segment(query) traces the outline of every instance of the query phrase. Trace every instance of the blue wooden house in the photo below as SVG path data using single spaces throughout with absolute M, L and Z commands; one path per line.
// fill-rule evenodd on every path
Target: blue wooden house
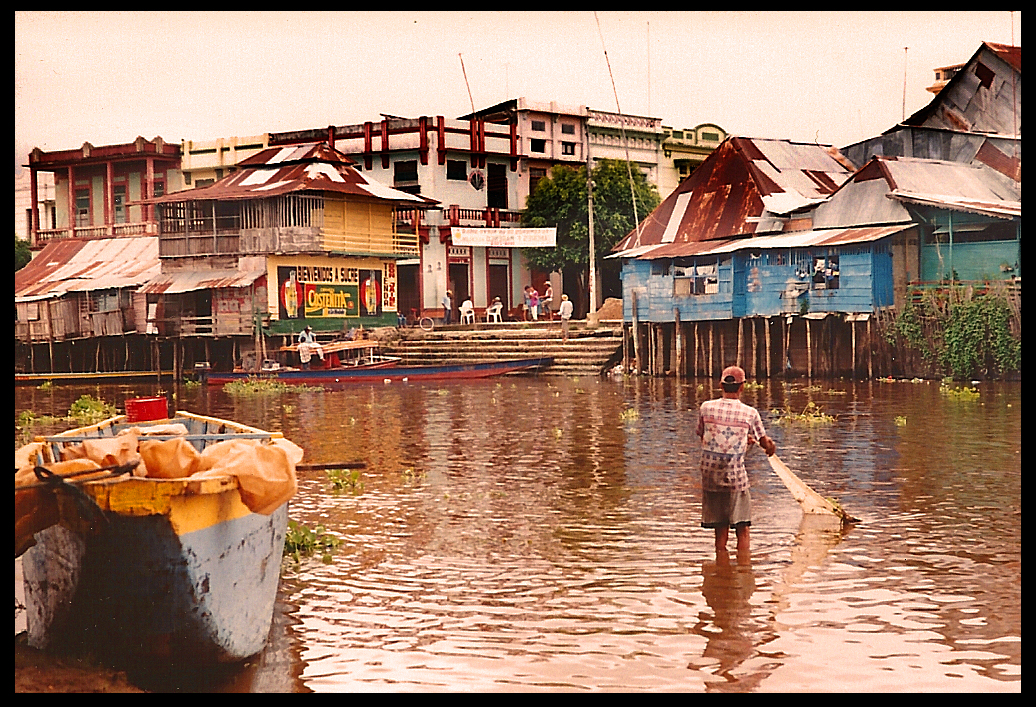
M 805 374 L 855 372 L 866 356 L 868 373 L 873 376 L 871 317 L 901 308 L 913 288 L 926 281 L 963 280 L 1020 279 L 1020 184 L 985 165 L 919 159 L 874 158 L 825 198 L 776 219 L 772 212 L 744 219 L 747 224 L 767 223 L 771 231 L 698 241 L 646 243 L 653 233 L 642 228 L 640 245 L 615 254 L 623 259 L 624 313 L 633 337 L 633 365 L 652 373 L 707 374 L 735 359 L 760 376 L 782 370 Z M 857 322 L 866 322 L 865 336 L 857 340 Z M 699 328 L 717 345 L 702 341 Z
M 745 344 L 744 327 L 751 327 L 750 341 L 761 327 L 760 337 L 771 342 L 771 327 L 781 324 L 779 341 L 785 350 L 791 341 L 786 321 L 773 317 L 814 313 L 872 311 L 875 302 L 889 301 L 888 277 L 872 277 L 888 269 L 888 256 L 874 258 L 875 244 L 899 230 L 850 229 L 812 230 L 809 210 L 829 197 L 851 176 L 854 167 L 832 148 L 811 144 L 735 137 L 727 140 L 634 231 L 616 246 L 611 257 L 622 258 L 624 317 L 631 330 L 633 367 L 653 373 L 710 374 L 730 362 L 752 359 L 749 368 L 767 373 L 783 369 L 789 357 L 782 347 Z M 854 278 L 851 288 L 843 283 L 842 267 L 854 273 L 867 272 L 866 279 Z M 808 361 L 803 370 L 812 371 Z

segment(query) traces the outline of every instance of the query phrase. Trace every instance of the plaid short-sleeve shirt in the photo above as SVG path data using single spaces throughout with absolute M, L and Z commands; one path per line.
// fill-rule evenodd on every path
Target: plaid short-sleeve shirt
M 746 491 L 750 486 L 744 461 L 749 434 L 757 441 L 766 435 L 760 415 L 756 409 L 733 398 L 722 398 L 704 402 L 700 407 L 697 433 L 702 439 L 703 450 L 701 460 L 702 488 L 707 491 Z

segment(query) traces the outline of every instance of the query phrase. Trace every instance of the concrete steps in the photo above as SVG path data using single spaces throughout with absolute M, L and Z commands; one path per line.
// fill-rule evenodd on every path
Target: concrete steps
M 567 343 L 562 342 L 559 322 L 547 323 L 516 323 L 440 326 L 428 333 L 416 328 L 398 330 L 398 336 L 382 342 L 385 353 L 403 358 L 400 365 L 430 365 L 549 356 L 554 358 L 554 365 L 540 372 L 541 375 L 600 375 L 620 361 L 622 352 L 622 326 L 601 325 L 593 329 L 586 329 L 583 322 L 572 322 Z

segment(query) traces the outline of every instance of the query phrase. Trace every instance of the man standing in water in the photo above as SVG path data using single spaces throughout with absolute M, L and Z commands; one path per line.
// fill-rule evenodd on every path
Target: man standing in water
M 776 452 L 776 445 L 766 434 L 758 410 L 739 401 L 745 378 L 744 370 L 737 366 L 728 366 L 721 375 L 722 398 L 703 402 L 700 408 L 697 434 L 702 440 L 701 470 L 703 495 L 702 504 L 702 527 L 714 529 L 717 558 L 725 555 L 730 527 L 735 529 L 738 555 L 749 553 L 751 516 L 749 481 L 743 458 L 749 445 L 757 442 L 770 457 Z

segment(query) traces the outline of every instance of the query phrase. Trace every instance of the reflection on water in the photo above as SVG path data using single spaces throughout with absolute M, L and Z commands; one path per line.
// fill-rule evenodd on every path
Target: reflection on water
M 823 495 L 833 496 L 864 522 L 843 532 L 805 517 L 758 451 L 749 457 L 754 513 L 751 557 L 715 557 L 711 531 L 700 529 L 699 445 L 693 433 L 698 403 L 719 394 L 707 383 L 667 380 L 603 381 L 554 378 L 514 378 L 443 385 L 366 385 L 266 399 L 232 399 L 219 390 L 179 390 L 181 407 L 276 430 L 306 448 L 308 462 L 366 461 L 360 488 L 335 493 L 323 472 L 303 472 L 290 516 L 311 526 L 321 524 L 344 541 L 329 565 L 314 560 L 285 569 L 277 620 L 267 652 L 217 687 L 226 691 L 792 691 L 1020 691 L 1020 384 L 983 384 L 979 401 L 955 401 L 941 394 L 937 383 L 824 382 L 816 385 L 769 383 L 744 397 L 764 413 L 776 408 L 804 409 L 810 400 L 837 419 L 830 426 L 767 426 L 783 460 Z M 83 390 L 18 390 L 15 411 L 63 412 Z M 107 387 L 91 392 L 114 401 L 151 391 Z

